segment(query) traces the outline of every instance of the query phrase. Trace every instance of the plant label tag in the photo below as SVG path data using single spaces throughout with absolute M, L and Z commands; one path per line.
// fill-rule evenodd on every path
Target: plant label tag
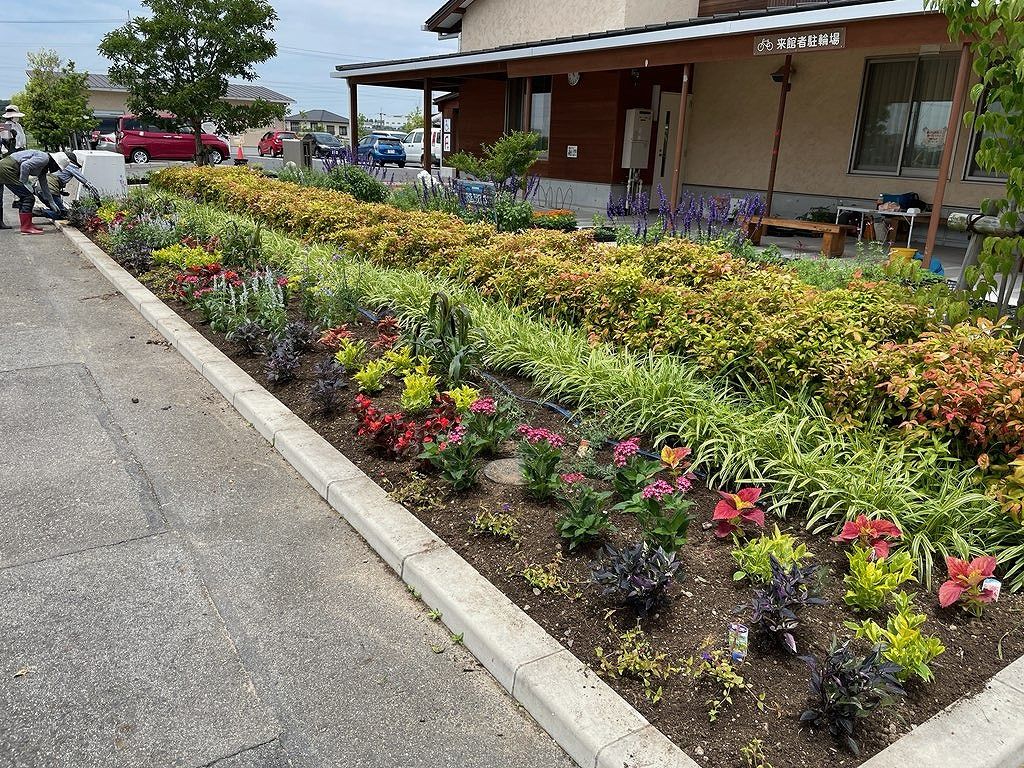
M 997 578 L 989 577 L 982 582 L 982 593 L 986 593 L 990 595 L 993 602 L 998 601 L 1001 590 L 1001 583 Z
M 728 638 L 728 647 L 733 661 L 742 662 L 747 654 L 749 631 L 746 626 L 738 623 L 733 623 L 729 625 L 727 640 Z

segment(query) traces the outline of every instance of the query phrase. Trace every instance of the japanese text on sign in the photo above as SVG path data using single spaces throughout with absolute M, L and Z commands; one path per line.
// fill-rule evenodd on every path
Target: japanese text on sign
M 824 50 L 836 50 L 845 48 L 845 28 L 838 28 L 829 30 L 789 32 L 772 35 L 761 35 L 756 38 L 754 44 L 754 55 L 768 55 L 801 51 Z

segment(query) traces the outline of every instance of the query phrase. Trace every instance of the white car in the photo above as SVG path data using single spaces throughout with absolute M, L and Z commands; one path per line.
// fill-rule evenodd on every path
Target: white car
M 408 162 L 416 162 L 423 166 L 424 152 L 424 132 L 422 128 L 412 131 L 403 138 L 402 142 Z M 439 167 L 442 149 L 441 144 L 441 128 L 432 128 L 431 154 L 432 164 Z

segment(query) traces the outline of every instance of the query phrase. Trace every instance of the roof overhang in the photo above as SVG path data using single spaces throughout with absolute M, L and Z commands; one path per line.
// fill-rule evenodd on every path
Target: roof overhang
M 461 33 L 462 19 L 466 9 L 472 4 L 473 0 L 447 0 L 423 25 L 423 30 L 437 33 L 440 37 L 444 38 Z
M 930 17 L 919 42 L 946 42 L 944 16 L 926 7 L 924 0 L 852 0 L 846 3 L 829 3 L 811 7 L 793 6 L 732 14 L 727 17 L 700 17 L 677 23 L 510 46 L 496 49 L 399 60 L 337 66 L 331 76 L 359 84 L 385 83 L 393 87 L 423 88 L 422 78 L 429 77 L 438 91 L 458 87 L 459 77 L 496 75 L 511 76 L 654 66 L 700 60 L 725 60 L 739 57 L 739 49 L 728 45 L 728 39 L 798 28 L 833 26 L 839 24 L 859 25 L 866 33 L 848 43 L 848 47 L 914 44 L 915 40 L 893 26 L 893 34 L 885 31 L 897 17 Z

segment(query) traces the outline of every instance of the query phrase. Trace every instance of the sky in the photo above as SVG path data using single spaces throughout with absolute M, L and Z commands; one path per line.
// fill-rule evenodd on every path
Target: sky
M 455 41 L 439 41 L 435 35 L 421 30 L 421 25 L 443 0 L 390 0 L 385 4 L 352 0 L 272 0 L 279 17 L 273 37 L 278 45 L 278 57 L 260 66 L 258 83 L 295 99 L 294 110 L 326 109 L 348 117 L 348 94 L 344 81 L 329 77 L 335 65 L 437 54 L 456 51 Z M 109 2 L 105 0 L 40 0 L 11 5 L 0 22 L 5 34 L 5 55 L 0 65 L 0 100 L 20 90 L 25 84 L 26 53 L 44 48 L 55 49 L 62 58 L 73 60 L 78 71 L 107 72 L 107 61 L 97 53 L 97 45 L 105 33 L 146 10 L 137 2 Z M 366 115 L 406 115 L 422 102 L 421 92 L 363 86 L 359 90 L 359 110 Z

